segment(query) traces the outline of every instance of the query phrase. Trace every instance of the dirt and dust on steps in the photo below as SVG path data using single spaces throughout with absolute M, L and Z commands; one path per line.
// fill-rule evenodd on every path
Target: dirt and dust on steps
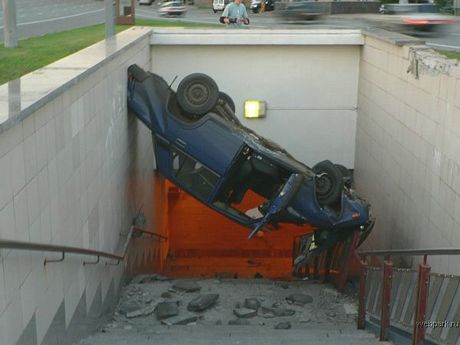
M 323 334 L 345 335 L 355 331 L 357 309 L 356 304 L 356 295 L 352 293 L 343 294 L 336 291 L 332 285 L 322 284 L 312 281 L 276 281 L 265 279 L 203 279 L 173 280 L 160 275 L 137 276 L 123 288 L 119 302 L 110 322 L 102 326 L 98 333 L 80 342 L 79 345 L 164 344 L 219 344 L 211 339 L 234 334 L 233 340 L 238 343 L 238 334 L 244 339 L 251 334 L 263 334 L 267 336 L 283 332 L 292 332 L 291 336 L 297 337 L 304 333 L 319 332 Z M 154 338 L 159 342 L 147 342 Z M 279 337 L 285 338 L 286 334 Z

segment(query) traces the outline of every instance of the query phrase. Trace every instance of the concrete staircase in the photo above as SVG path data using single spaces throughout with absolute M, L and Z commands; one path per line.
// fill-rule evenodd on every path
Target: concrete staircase
M 327 345 L 346 344 L 353 345 L 390 344 L 379 342 L 373 333 L 357 330 L 355 325 L 356 313 L 355 296 L 339 294 L 331 286 L 305 281 L 284 282 L 261 279 L 240 279 L 224 280 L 210 279 L 193 281 L 201 287 L 201 291 L 191 292 L 180 291 L 175 287 L 177 281 L 166 280 L 162 277 L 138 277 L 130 284 L 124 288 L 119 304 L 110 322 L 102 327 L 99 332 L 81 341 L 78 345 L 145 345 L 149 344 L 162 345 L 311 345 Z M 154 307 L 165 302 L 176 304 L 179 315 L 190 315 L 198 317 L 196 321 L 185 325 L 164 325 L 158 318 L 158 308 L 153 312 Z M 219 293 L 218 303 L 199 313 L 187 312 L 187 306 L 191 300 L 203 295 Z M 256 315 L 249 318 L 239 319 L 235 316 L 235 311 L 247 307 L 246 298 L 259 300 L 261 304 Z M 311 303 L 292 303 L 292 296 L 311 296 Z M 276 316 L 266 312 L 275 308 L 291 311 L 289 316 Z M 275 329 L 280 323 L 289 324 L 289 329 Z M 132 317 L 141 310 L 147 310 L 144 316 Z M 238 320 L 239 325 L 228 324 Z

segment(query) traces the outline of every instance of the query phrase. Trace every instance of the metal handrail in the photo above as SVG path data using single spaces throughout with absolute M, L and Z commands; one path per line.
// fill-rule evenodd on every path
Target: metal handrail
M 104 258 L 116 260 L 118 264 L 125 259 L 133 232 L 138 232 L 143 234 L 147 234 L 165 239 L 167 239 L 167 237 L 145 230 L 132 226 L 128 232 L 126 241 L 123 247 L 123 250 L 121 254 L 117 254 L 85 248 L 68 246 L 56 245 L 40 243 L 6 240 L 0 239 L 0 249 L 26 250 L 31 251 L 35 251 L 58 252 L 62 254 L 61 259 L 54 260 L 49 260 L 45 259 L 44 263 L 45 265 L 50 262 L 59 262 L 64 260 L 66 253 L 93 256 L 97 257 L 97 262 L 84 262 L 84 264 L 94 264 L 98 263 L 100 258 Z
M 423 260 L 419 265 L 416 292 L 412 341 L 412 345 L 420 345 L 424 343 L 425 336 L 425 332 L 424 323 L 426 319 L 426 315 L 429 283 L 431 268 L 428 264 L 428 256 L 451 255 L 460 255 L 460 248 L 433 248 L 429 249 L 407 249 L 379 250 L 361 251 L 357 252 L 361 259 L 361 267 L 358 318 L 358 328 L 362 330 L 365 326 L 365 317 L 366 313 L 365 309 L 366 281 L 368 264 L 367 257 L 384 256 L 383 271 L 382 306 L 380 322 L 380 341 L 387 340 L 386 332 L 390 325 L 391 297 L 393 270 L 392 256 L 423 256 Z
M 433 249 L 405 249 L 383 250 L 359 251 L 357 253 L 360 257 L 367 256 L 391 256 L 395 255 L 406 256 L 415 256 L 422 255 L 420 256 L 431 255 L 429 256 L 438 255 L 460 255 L 460 248 L 437 248 Z
M 161 239 L 166 240 L 169 238 L 165 236 L 157 233 L 145 230 L 137 227 L 133 227 L 133 230 L 140 233 L 145 234 L 147 234 L 151 236 L 160 238 Z

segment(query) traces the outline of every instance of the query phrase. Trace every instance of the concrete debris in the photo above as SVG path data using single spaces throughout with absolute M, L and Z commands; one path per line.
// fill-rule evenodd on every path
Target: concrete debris
M 168 299 L 173 297 L 171 292 L 166 291 L 168 292 L 163 292 L 161 295 L 162 298 L 164 298 Z
M 275 314 L 271 313 L 264 313 L 263 316 L 265 318 L 274 318 L 276 317 Z
M 302 323 L 309 323 L 311 320 L 311 316 L 303 316 L 300 320 L 299 318 L 299 322 Z
M 156 274 L 151 274 L 153 275 L 140 275 L 135 277 L 131 282 L 133 284 L 144 284 L 151 283 L 157 281 L 166 281 L 171 279 L 168 277 Z
M 326 312 L 326 316 L 331 317 L 333 318 L 337 316 L 337 314 L 333 311 L 328 311 L 330 312 Z
M 179 290 L 187 292 L 194 292 L 199 291 L 202 289 L 201 288 L 195 281 L 189 280 L 179 280 L 175 282 L 174 283 L 172 287 L 176 290 Z
M 290 329 L 292 327 L 290 322 L 289 321 L 287 322 L 282 322 L 277 324 L 274 328 L 277 329 Z
M 289 288 L 289 284 L 290 283 L 281 281 L 277 281 L 276 280 L 275 285 L 284 289 L 288 289 Z
M 235 320 L 231 320 L 227 323 L 230 325 L 250 325 L 250 321 L 246 319 L 241 319 L 239 318 Z
M 246 298 L 245 301 L 244 306 L 249 309 L 258 310 L 261 305 L 260 301 L 256 298 Z
M 265 314 L 272 314 L 276 316 L 276 317 L 280 317 L 291 316 L 295 314 L 295 310 L 290 309 L 282 307 L 271 307 L 273 308 L 267 307 L 263 307 L 262 305 L 262 312 Z
M 287 297 L 286 298 L 287 301 L 291 303 L 296 305 L 303 306 L 306 304 L 312 303 L 314 301 L 313 300 L 312 296 L 304 294 L 298 293 L 296 294 L 292 294 Z
M 253 317 L 257 315 L 257 310 L 250 309 L 246 308 L 241 308 L 237 309 L 234 309 L 233 312 L 238 318 L 249 318 Z
M 131 330 L 133 327 L 130 325 L 126 325 L 125 327 L 124 325 L 124 330 Z
M 200 312 L 205 310 L 213 306 L 217 301 L 219 297 L 219 294 L 204 294 L 206 295 L 201 295 L 194 299 L 188 304 L 187 309 L 190 311 L 196 312 Z
M 356 305 L 349 303 L 344 303 L 343 305 L 345 313 L 345 314 L 350 315 L 357 315 L 358 313 L 358 311 Z
M 126 313 L 126 317 L 128 318 L 143 317 L 147 316 L 151 314 L 155 311 L 156 305 L 155 303 L 151 303 L 145 307 L 131 312 Z
M 120 304 L 120 305 L 118 308 L 119 313 L 125 315 L 129 313 L 133 312 L 142 308 L 142 306 L 141 304 L 131 300 L 129 300 Z
M 177 303 L 173 302 L 163 302 L 158 304 L 155 310 L 156 315 L 159 320 L 163 319 L 178 315 L 179 313 L 179 309 Z
M 197 316 L 191 313 L 186 313 L 186 314 L 168 318 L 161 321 L 162 324 L 170 326 L 173 325 L 185 325 L 189 324 L 198 320 Z
M 323 296 L 327 296 L 335 298 L 338 298 L 339 294 L 340 293 L 336 290 L 329 288 L 324 288 L 321 292 Z

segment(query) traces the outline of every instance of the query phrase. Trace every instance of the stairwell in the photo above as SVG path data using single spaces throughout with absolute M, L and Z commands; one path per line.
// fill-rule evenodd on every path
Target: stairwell
M 153 344 L 186 345 L 246 344 L 250 345 L 311 344 L 331 345 L 336 344 L 364 345 L 377 344 L 391 344 L 387 342 L 379 342 L 373 333 L 356 329 L 357 305 L 357 292 L 350 284 L 344 293 L 338 293 L 331 285 L 318 283 L 314 281 L 278 281 L 266 279 L 210 279 L 174 280 L 158 275 L 145 275 L 136 277 L 124 288 L 118 305 L 110 322 L 101 327 L 97 333 L 81 341 L 78 345 L 140 345 Z M 208 296 L 218 294 L 217 302 L 206 304 L 204 296 Z M 192 305 L 201 311 L 191 308 L 190 304 L 194 300 Z M 195 291 L 186 292 L 183 288 Z

